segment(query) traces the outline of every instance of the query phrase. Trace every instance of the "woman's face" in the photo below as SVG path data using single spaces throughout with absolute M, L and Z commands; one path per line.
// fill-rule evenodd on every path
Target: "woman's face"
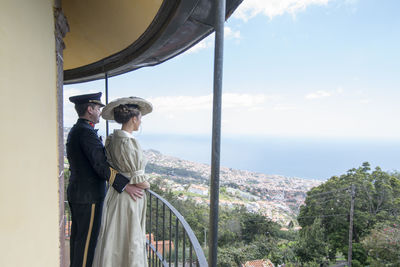
M 137 117 L 133 117 L 134 131 L 137 131 L 139 129 L 141 122 L 141 115 L 140 113 Z

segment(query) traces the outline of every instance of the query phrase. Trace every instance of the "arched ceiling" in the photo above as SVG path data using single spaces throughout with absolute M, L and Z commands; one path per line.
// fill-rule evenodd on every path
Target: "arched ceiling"
M 146 30 L 153 20 L 161 6 L 163 0 L 83 0 L 63 0 L 63 10 L 69 23 L 70 31 L 64 40 L 66 47 L 64 51 L 64 69 L 71 69 L 90 64 L 112 55 L 126 48 L 136 41 Z
M 214 0 L 62 0 L 62 8 L 70 27 L 70 31 L 64 39 L 66 47 L 64 51 L 64 84 L 88 81 L 103 78 L 106 72 L 110 77 L 142 67 L 156 65 L 183 52 L 211 33 L 214 29 L 212 25 L 214 24 Z M 235 10 L 242 0 L 227 0 L 226 7 L 226 19 Z

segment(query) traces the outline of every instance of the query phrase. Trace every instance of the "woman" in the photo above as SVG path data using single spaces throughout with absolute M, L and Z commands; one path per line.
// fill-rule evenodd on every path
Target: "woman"
M 142 267 L 147 265 L 145 234 L 146 208 L 146 194 L 141 198 L 137 198 L 135 202 L 127 193 L 118 194 L 110 185 L 104 203 L 102 221 L 101 227 L 93 263 L 93 267 Z M 141 117 L 152 111 L 152 105 L 145 100 L 137 97 L 130 97 L 117 99 L 109 103 L 102 111 L 102 118 L 109 120 L 114 120 L 122 125 L 121 130 L 116 130 L 107 138 L 105 146 L 108 160 L 111 166 L 119 172 L 130 179 L 130 183 L 134 184 L 143 189 L 149 188 L 144 171 L 146 163 L 140 146 L 136 139 L 132 136 L 132 132 L 139 129 L 141 122 Z

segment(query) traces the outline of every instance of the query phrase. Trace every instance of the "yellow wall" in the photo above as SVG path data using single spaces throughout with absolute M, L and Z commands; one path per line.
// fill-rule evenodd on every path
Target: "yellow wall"
M 58 201 L 57 160 L 56 75 L 55 46 L 53 9 L 53 0 L 0 0 L 0 142 L 0 266 L 7 267 L 29 266 L 52 267 L 59 267 Z

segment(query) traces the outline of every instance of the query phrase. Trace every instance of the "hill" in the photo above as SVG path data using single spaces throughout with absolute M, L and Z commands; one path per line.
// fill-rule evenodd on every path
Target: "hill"
M 292 177 L 286 177 L 279 175 L 272 175 L 221 167 L 220 172 L 220 205 L 231 207 L 239 205 L 245 206 L 248 211 L 259 213 L 284 226 L 289 224 L 290 220 L 297 224 L 295 218 L 298 214 L 300 206 L 304 203 L 306 192 L 312 188 L 321 184 L 321 181 L 304 179 Z M 157 183 L 163 190 L 170 190 L 179 196 L 179 198 L 184 200 L 190 198 L 200 205 L 205 205 L 209 204 L 208 188 L 210 176 L 210 165 L 193 162 L 165 155 L 155 150 L 145 150 L 144 152 L 148 161 L 146 168 L 146 173 L 150 174 L 150 180 Z

